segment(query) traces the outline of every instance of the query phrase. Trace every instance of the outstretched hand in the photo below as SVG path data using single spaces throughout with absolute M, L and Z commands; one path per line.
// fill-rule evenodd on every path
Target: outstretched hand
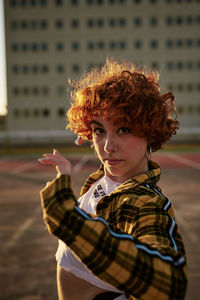
M 44 158 L 42 158 L 38 159 L 39 162 L 45 165 L 51 165 L 56 167 L 57 174 L 57 178 L 58 177 L 63 174 L 71 174 L 71 163 L 62 156 L 59 151 L 55 150 L 53 150 L 53 154 L 49 153 L 45 154 L 43 154 Z

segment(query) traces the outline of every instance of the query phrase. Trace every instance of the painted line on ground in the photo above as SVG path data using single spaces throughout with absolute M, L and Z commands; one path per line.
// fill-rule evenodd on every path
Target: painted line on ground
M 12 174 L 16 174 L 21 173 L 29 169 L 33 168 L 34 165 L 35 167 L 35 162 L 31 161 L 32 162 L 26 162 L 20 165 L 14 169 L 12 170 Z
M 8 250 L 16 245 L 16 244 L 20 238 L 24 233 L 26 231 L 29 229 L 35 220 L 36 216 L 41 212 L 41 208 L 42 207 L 38 206 L 30 217 L 25 220 L 18 229 L 11 237 L 4 246 L 4 250 Z
M 176 154 L 172 153 L 168 153 L 165 155 L 176 161 L 177 162 L 179 162 L 188 167 L 194 168 L 195 169 L 200 170 L 200 164 L 196 163 L 193 161 L 187 158 L 185 158 Z
M 196 244 L 198 241 L 199 243 L 199 235 L 191 228 L 190 228 L 189 224 L 185 222 L 185 218 L 181 216 L 179 215 L 181 214 L 176 213 L 176 218 L 178 226 L 180 226 L 183 230 L 184 231 L 186 236 L 187 236 L 187 239 L 191 242 L 189 243 Z
M 74 173 L 78 173 L 86 163 L 90 160 L 90 156 L 86 155 L 82 157 L 77 164 L 73 167 L 73 171 Z

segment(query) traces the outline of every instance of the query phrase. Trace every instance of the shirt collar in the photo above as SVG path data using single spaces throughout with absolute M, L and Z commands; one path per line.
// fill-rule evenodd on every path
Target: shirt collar
M 128 190 L 132 189 L 141 184 L 147 184 L 147 182 L 150 186 L 155 187 L 160 178 L 160 174 L 161 172 L 159 164 L 155 162 L 150 160 L 148 163 L 148 171 L 144 173 L 138 175 L 126 181 L 116 188 L 111 194 L 125 192 L 123 191 Z M 100 167 L 96 172 L 95 172 L 91 174 L 82 187 L 80 195 L 82 195 L 88 191 L 92 184 L 96 182 L 98 179 L 104 175 L 104 168 L 102 163 Z

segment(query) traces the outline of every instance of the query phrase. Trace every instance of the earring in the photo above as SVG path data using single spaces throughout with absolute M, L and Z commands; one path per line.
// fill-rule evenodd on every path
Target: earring
M 152 150 L 151 146 L 148 145 L 146 150 L 145 154 L 147 161 L 151 160 L 151 156 Z
M 79 146 L 82 144 L 84 140 L 79 136 L 78 136 L 75 141 L 75 143 L 78 147 Z

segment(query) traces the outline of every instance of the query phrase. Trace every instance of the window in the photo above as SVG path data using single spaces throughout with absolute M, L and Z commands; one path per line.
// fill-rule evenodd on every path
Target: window
M 94 27 L 94 20 L 92 19 L 88 19 L 87 22 L 87 26 L 90 28 Z
M 138 27 L 142 25 L 142 19 L 140 17 L 136 17 L 133 21 L 134 25 Z
M 17 1 L 15 0 L 11 0 L 10 3 L 10 5 L 14 7 L 17 6 Z
M 46 20 L 42 20 L 40 23 L 40 25 L 42 29 L 46 29 L 48 25 L 47 21 Z
M 184 109 L 183 105 L 179 105 L 178 104 L 177 109 L 178 114 L 183 114 L 184 113 Z
M 200 16 L 199 14 L 196 18 L 196 22 L 199 26 L 200 22 Z
M 189 47 L 189 48 L 193 46 L 193 40 L 191 39 L 187 39 L 186 42 L 187 47 Z
M 140 49 L 142 46 L 142 41 L 140 40 L 135 40 L 134 42 L 134 46 L 136 49 Z
M 191 16 L 187 16 L 186 18 L 186 22 L 189 26 L 190 25 L 193 23 L 193 18 Z
M 39 90 L 38 87 L 33 87 L 33 90 L 32 91 L 35 96 L 37 96 L 39 94 Z
M 77 19 L 73 19 L 71 22 L 71 26 L 74 28 L 78 28 L 79 26 L 79 20 Z
M 192 61 L 188 61 L 187 63 L 187 67 L 188 69 L 192 69 L 193 67 L 193 62 Z
M 126 47 L 126 42 L 124 41 L 120 41 L 119 44 L 120 49 L 124 50 Z
M 15 96 L 19 95 L 19 88 L 18 87 L 14 87 L 12 90 L 12 92 Z
M 22 67 L 23 73 L 28 73 L 29 69 L 27 65 L 23 65 Z
M 154 26 L 158 25 L 158 19 L 155 17 L 151 17 L 150 20 L 150 25 Z
M 55 24 L 56 28 L 60 29 L 63 28 L 64 24 L 62 20 L 56 20 Z
M 30 23 L 32 29 L 35 30 L 37 27 L 37 22 L 34 20 L 33 19 Z
M 154 49 L 158 47 L 158 41 L 156 40 L 151 40 L 150 43 L 150 47 Z
M 120 27 L 124 27 L 126 24 L 126 19 L 125 18 L 121 18 L 120 17 L 119 22 Z
M 33 43 L 32 45 L 32 49 L 34 52 L 38 51 L 38 44 L 37 43 Z
M 64 117 L 65 115 L 65 110 L 63 108 L 59 108 L 57 112 L 59 117 Z
M 19 48 L 17 43 L 14 43 L 14 45 L 13 43 L 11 47 L 12 51 L 16 52 L 20 49 Z
M 113 50 L 116 48 L 116 42 L 114 41 L 110 41 L 109 43 L 109 47 L 112 51 Z
M 24 50 L 24 52 L 28 50 L 29 47 L 28 46 L 26 43 L 23 43 L 21 46 L 23 52 Z
M 109 21 L 109 25 L 110 27 L 114 27 L 116 24 L 116 20 L 113 18 L 112 17 Z
M 59 51 L 62 51 L 64 48 L 64 44 L 62 42 L 58 42 L 56 45 L 56 49 Z
M 193 112 L 193 105 L 190 104 L 190 106 L 189 104 L 187 108 L 188 114 L 192 114 Z
M 73 64 L 72 66 L 72 70 L 75 74 L 76 73 L 80 72 L 80 66 L 77 64 Z
M 178 84 L 177 89 L 180 93 L 181 92 L 183 91 L 183 84 Z
M 71 4 L 74 5 L 74 6 L 79 4 L 79 1 L 77 0 L 71 0 Z
M 176 42 L 177 47 L 181 48 L 183 45 L 183 41 L 180 39 L 179 38 Z
M 98 48 L 101 50 L 105 48 L 105 46 L 104 41 L 99 41 L 97 44 Z
M 33 65 L 32 68 L 33 73 L 37 73 L 38 71 L 38 66 L 37 65 Z
M 97 0 L 97 3 L 100 5 L 102 5 L 104 1 L 105 0 Z
M 187 86 L 187 88 L 188 92 L 192 92 L 193 88 L 193 86 L 190 82 Z
M 49 88 L 45 86 L 45 87 L 42 88 L 42 94 L 44 95 L 48 95 L 49 93 Z
M 26 0 L 21 0 L 21 6 L 25 6 L 24 7 L 28 4 Z
M 57 72 L 62 73 L 63 73 L 65 69 L 63 65 L 62 66 L 61 64 L 57 66 Z
M 47 4 L 47 0 L 40 0 L 41 7 L 42 6 L 46 6 Z
M 42 43 L 41 46 L 42 51 L 47 51 L 48 47 L 47 43 Z
M 26 21 L 24 19 L 21 23 L 22 30 L 23 29 L 27 29 L 28 25 Z
M 25 109 L 24 112 L 24 117 L 27 118 L 30 116 L 30 113 L 28 109 Z
M 18 109 L 15 109 L 13 112 L 14 117 L 17 118 L 20 116 L 20 113 Z
M 98 19 L 97 22 L 98 27 L 103 27 L 104 25 L 104 20 L 102 19 Z
M 177 64 L 177 68 L 178 70 L 182 70 L 183 68 L 183 64 L 180 60 Z
M 151 68 L 154 70 L 159 70 L 159 66 L 158 62 L 152 62 L 151 64 Z
M 34 109 L 33 112 L 34 117 L 36 117 L 36 119 L 39 115 L 39 110 L 38 109 Z
M 176 18 L 176 24 L 178 25 L 182 25 L 183 23 L 183 18 L 180 16 Z
M 170 16 L 166 18 L 166 24 L 168 25 L 172 25 L 173 23 L 173 21 L 172 16 L 171 18 Z
M 90 41 L 91 42 L 88 42 L 87 46 L 89 50 L 94 50 L 95 47 L 94 42 Z
M 43 116 L 45 117 L 49 117 L 50 116 L 50 112 L 49 109 L 44 109 L 42 112 Z
M 11 27 L 14 31 L 15 30 L 18 28 L 18 23 L 16 21 L 12 21 L 11 23 Z
M 55 5 L 57 6 L 61 6 L 63 4 L 63 0 L 55 0 Z
M 168 48 L 172 48 L 173 46 L 173 41 L 170 39 L 166 41 L 166 45 Z
M 14 65 L 12 68 L 12 72 L 14 73 L 18 73 L 19 72 L 19 68 L 18 65 Z
M 168 84 L 167 88 L 168 90 L 173 91 L 173 84 L 169 83 L 171 84 Z
M 172 62 L 168 62 L 166 67 L 167 67 L 168 70 L 172 70 L 173 68 L 173 63 Z
M 47 65 L 43 65 L 42 67 L 42 71 L 45 73 L 47 73 L 49 70 L 49 66 Z
M 80 49 L 80 43 L 76 41 L 71 44 L 73 45 L 71 45 L 73 50 L 76 51 Z
M 65 92 L 65 88 L 62 86 L 58 86 L 57 88 L 57 92 L 59 95 L 63 95 Z
M 27 96 L 29 93 L 29 89 L 26 87 L 24 87 L 23 92 L 23 94 Z

